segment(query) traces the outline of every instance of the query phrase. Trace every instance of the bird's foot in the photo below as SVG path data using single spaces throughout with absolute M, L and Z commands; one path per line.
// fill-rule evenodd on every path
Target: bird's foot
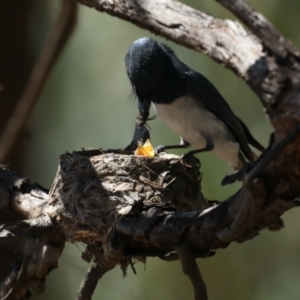
M 241 181 L 244 180 L 244 179 L 254 167 L 255 166 L 255 162 L 249 162 L 245 164 L 245 165 L 242 169 L 233 174 L 225 176 L 221 183 L 222 186 L 229 185 L 227 184 L 232 184 L 237 181 Z
M 182 160 L 184 160 L 188 162 L 188 161 L 192 159 L 192 160 L 196 160 L 198 167 L 199 168 L 201 167 L 201 163 L 199 159 L 194 155 L 194 151 L 192 151 L 194 150 L 190 151 L 186 153 L 185 153 L 181 156 L 182 158 Z
M 165 151 L 165 146 L 161 145 L 157 147 L 154 149 L 154 150 L 155 155 L 159 155 L 157 154 L 161 153 Z

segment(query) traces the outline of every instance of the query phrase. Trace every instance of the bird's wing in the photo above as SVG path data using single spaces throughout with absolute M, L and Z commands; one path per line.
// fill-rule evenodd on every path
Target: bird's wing
M 187 76 L 187 81 L 190 86 L 189 89 L 194 96 L 201 99 L 204 106 L 206 108 L 223 121 L 230 131 L 236 140 L 240 145 L 241 151 L 250 162 L 255 160 L 253 153 L 249 147 L 248 142 L 247 133 L 251 131 L 247 130 L 245 133 L 244 127 L 247 126 L 238 119 L 238 118 L 233 112 L 228 104 L 222 96 L 209 80 L 199 73 L 191 70 L 185 72 Z

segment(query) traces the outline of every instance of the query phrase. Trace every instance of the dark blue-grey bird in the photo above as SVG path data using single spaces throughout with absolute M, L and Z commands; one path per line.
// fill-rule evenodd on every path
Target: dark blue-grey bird
M 136 97 L 142 121 L 146 122 L 149 116 L 149 110 L 152 102 L 158 115 L 167 125 L 171 129 L 181 137 L 181 143 L 176 145 L 159 146 L 158 151 L 175 148 L 185 148 L 192 145 L 197 149 L 189 152 L 191 154 L 207 151 L 213 151 L 220 157 L 231 164 L 237 171 L 245 165 L 247 160 L 253 162 L 257 158 L 253 151 L 249 148 L 249 144 L 261 151 L 266 149 L 253 137 L 247 127 L 233 112 L 222 96 L 210 81 L 201 74 L 193 70 L 179 60 L 169 47 L 150 38 L 145 37 L 137 40 L 130 46 L 125 58 L 126 70 Z

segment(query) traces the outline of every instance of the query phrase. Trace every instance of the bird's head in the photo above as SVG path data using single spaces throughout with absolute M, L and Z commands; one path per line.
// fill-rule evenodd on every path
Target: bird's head
M 144 37 L 135 41 L 129 48 L 125 58 L 126 70 L 134 92 L 137 97 L 139 110 L 143 121 L 146 121 L 148 117 L 151 103 L 151 99 L 155 91 L 157 85 L 164 72 L 164 62 L 166 55 L 158 42 L 148 37 Z

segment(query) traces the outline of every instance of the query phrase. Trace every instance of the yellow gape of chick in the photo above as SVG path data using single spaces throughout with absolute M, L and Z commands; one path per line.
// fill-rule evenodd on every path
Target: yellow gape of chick
M 154 156 L 154 150 L 152 145 L 149 139 L 147 139 L 143 146 L 142 144 L 138 145 L 138 146 L 134 153 L 134 155 L 139 156 Z

